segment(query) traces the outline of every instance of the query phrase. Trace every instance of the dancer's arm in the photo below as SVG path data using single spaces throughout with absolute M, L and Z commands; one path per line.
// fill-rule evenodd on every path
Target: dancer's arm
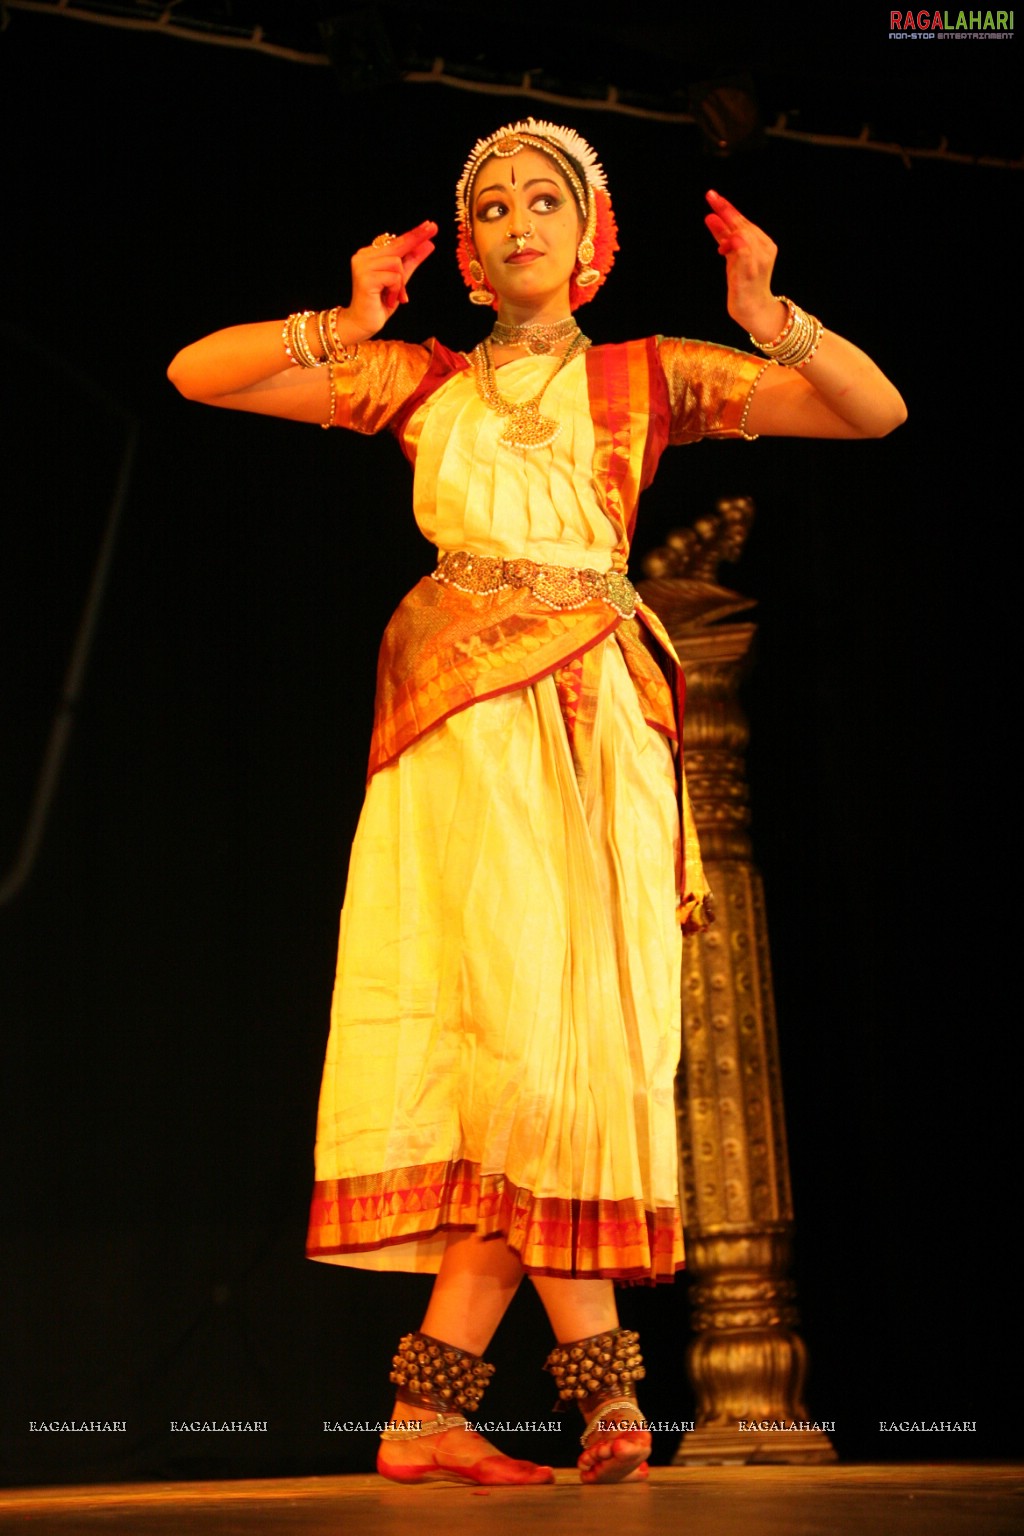
M 209 404 L 308 422 L 321 422 L 327 414 L 330 392 L 327 368 L 299 368 L 287 358 L 282 337 L 284 319 L 236 326 L 213 333 L 179 351 L 170 365 L 167 376 L 184 397 Z M 338 308 L 335 329 L 338 340 L 349 347 L 376 335 L 401 303 L 407 302 L 406 285 L 418 266 L 431 254 L 437 225 L 428 221 L 382 247 L 365 246 L 352 257 L 352 296 L 349 306 Z M 315 351 L 319 353 L 315 323 L 309 322 L 306 335 Z
M 801 367 L 771 367 L 760 377 L 746 420 L 746 429 L 752 434 L 848 438 L 883 437 L 906 419 L 906 407 L 897 389 L 866 354 L 850 342 L 826 329 L 813 356 Z M 777 248 L 768 236 L 717 193 L 709 192 L 706 197 L 713 211 L 704 219 L 726 262 L 729 315 L 758 341 L 769 342 L 781 334 L 788 320 L 787 307 L 772 294 L 771 281 Z

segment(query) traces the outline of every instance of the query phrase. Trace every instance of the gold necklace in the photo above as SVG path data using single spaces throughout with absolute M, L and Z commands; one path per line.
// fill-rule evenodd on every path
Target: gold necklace
M 472 359 L 477 389 L 485 404 L 506 420 L 498 440 L 502 443 L 521 452 L 534 448 L 547 447 L 554 443 L 561 430 L 561 423 L 540 414 L 540 401 L 550 384 L 572 358 L 590 347 L 591 341 L 578 330 L 562 357 L 558 366 L 536 396 L 520 403 L 509 401 L 498 392 L 490 341 L 486 338 L 473 350 Z
M 510 324 L 498 320 L 494 324 L 490 338 L 491 344 L 501 346 L 526 346 L 533 355 L 546 355 L 553 351 L 556 343 L 574 337 L 580 329 L 574 318 L 571 316 L 558 322 Z

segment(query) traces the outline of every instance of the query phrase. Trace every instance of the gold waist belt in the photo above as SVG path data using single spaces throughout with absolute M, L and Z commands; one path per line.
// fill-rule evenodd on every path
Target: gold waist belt
M 462 550 L 441 555 L 432 577 L 440 583 L 477 595 L 486 595 L 510 588 L 527 588 L 535 598 L 556 611 L 579 608 L 595 600 L 602 600 L 623 617 L 631 618 L 639 601 L 635 588 L 623 572 L 572 568 L 543 564 L 524 558 L 507 559 L 476 555 Z

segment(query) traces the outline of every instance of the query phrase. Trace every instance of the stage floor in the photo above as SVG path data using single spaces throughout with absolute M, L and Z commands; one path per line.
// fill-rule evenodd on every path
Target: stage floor
M 473 1489 L 446 1484 L 404 1489 L 373 1476 L 0 1490 L 0 1531 L 35 1530 L 48 1536 L 79 1536 L 112 1530 L 142 1536 L 405 1536 L 411 1533 L 482 1531 L 494 1536 L 566 1536 L 664 1536 L 667 1531 L 693 1536 L 982 1536 L 1020 1536 L 1024 1529 L 1024 1465 L 947 1465 L 655 1468 L 647 1484 L 584 1489 L 570 1471 L 559 1472 L 557 1485 L 532 1489 Z

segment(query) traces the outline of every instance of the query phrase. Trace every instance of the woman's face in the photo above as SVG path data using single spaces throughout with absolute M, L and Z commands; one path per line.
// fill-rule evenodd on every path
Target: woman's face
M 540 151 L 525 148 L 510 158 L 491 157 L 478 171 L 473 194 L 472 231 L 478 257 L 498 297 L 517 308 L 562 307 L 569 314 L 569 287 L 582 230 L 575 200 L 558 167 Z M 517 235 L 526 237 L 521 250 L 517 249 Z

